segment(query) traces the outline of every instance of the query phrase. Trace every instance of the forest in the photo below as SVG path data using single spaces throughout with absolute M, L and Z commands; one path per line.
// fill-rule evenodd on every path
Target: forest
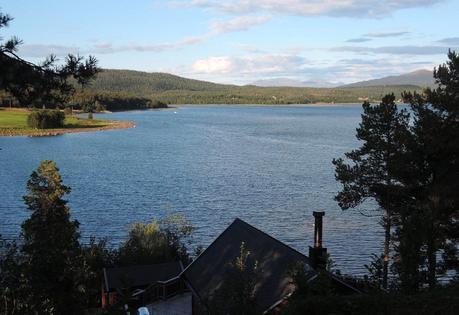
M 74 109 L 85 109 L 85 103 L 97 100 L 106 110 L 113 111 L 156 108 L 162 108 L 166 105 L 195 104 L 295 104 L 332 103 L 360 103 L 364 100 L 379 101 L 386 93 L 394 93 L 399 101 L 402 97 L 402 93 L 407 90 L 421 92 L 421 87 L 411 85 L 337 88 L 268 87 L 227 85 L 189 79 L 165 73 L 150 73 L 127 70 L 121 70 L 101 69 L 90 83 L 83 86 L 78 84 L 75 79 L 70 78 L 69 82 L 74 86 L 75 92 L 71 98 L 61 102 L 57 107 L 64 108 L 72 105 Z M 0 91 L 0 102 L 3 106 L 32 107 L 42 107 L 43 104 L 34 104 L 19 100 L 4 91 Z M 48 103 L 46 107 L 53 108 L 57 105 Z

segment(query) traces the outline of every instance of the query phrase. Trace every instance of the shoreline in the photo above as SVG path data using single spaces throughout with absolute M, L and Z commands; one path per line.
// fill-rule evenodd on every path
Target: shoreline
M 133 122 L 129 121 L 121 121 L 111 120 L 107 121 L 108 125 L 96 127 L 65 128 L 55 129 L 30 129 L 26 130 L 13 128 L 7 129 L 0 129 L 0 137 L 40 137 L 57 136 L 65 134 L 77 133 L 90 132 L 95 132 L 111 130 L 136 128 L 136 126 Z

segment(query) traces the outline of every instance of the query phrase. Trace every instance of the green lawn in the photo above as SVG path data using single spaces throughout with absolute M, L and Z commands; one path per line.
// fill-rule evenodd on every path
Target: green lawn
M 0 107 L 0 135 L 38 135 L 48 131 L 50 132 L 60 130 L 69 131 L 77 129 L 98 129 L 113 126 L 116 122 L 108 120 L 97 120 L 95 119 L 91 120 L 80 118 L 74 116 L 66 117 L 64 124 L 64 128 L 56 129 L 46 129 L 40 130 L 29 128 L 27 125 L 27 117 L 30 112 L 26 110 L 19 110 L 1 109 Z
M 0 109 L 0 128 L 2 129 L 11 128 L 24 129 L 28 128 L 27 125 L 27 112 L 19 111 L 12 111 L 8 110 Z

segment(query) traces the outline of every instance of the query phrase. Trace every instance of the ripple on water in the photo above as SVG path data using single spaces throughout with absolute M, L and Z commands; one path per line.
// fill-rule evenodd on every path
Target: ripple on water
M 43 159 L 57 160 L 66 184 L 73 187 L 69 199 L 73 217 L 80 220 L 83 240 L 87 240 L 89 236 L 108 237 L 113 244 L 123 241 L 130 223 L 147 220 L 180 211 L 198 228 L 193 239 L 194 244 L 208 245 L 234 218 L 239 217 L 305 253 L 312 242 L 312 211 L 321 209 L 326 211 L 324 230 L 325 245 L 342 272 L 362 273 L 371 253 L 380 251 L 383 236 L 375 218 L 362 217 L 357 211 L 341 211 L 333 199 L 340 186 L 335 181 L 331 160 L 358 146 L 354 134 L 360 118 L 360 107 L 347 106 L 269 107 L 213 106 L 199 107 L 180 107 L 174 115 L 172 111 L 125 112 L 102 116 L 133 121 L 138 128 L 95 133 L 74 134 L 45 138 L 0 138 L 0 184 L 1 215 L 0 234 L 7 236 L 17 235 L 21 223 L 28 215 L 21 198 L 29 175 Z

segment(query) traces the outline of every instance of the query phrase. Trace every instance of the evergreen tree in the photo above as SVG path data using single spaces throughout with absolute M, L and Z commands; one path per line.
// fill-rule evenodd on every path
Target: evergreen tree
M 66 57 L 64 64 L 57 64 L 57 58 L 53 55 L 49 56 L 42 64 L 35 64 L 27 61 L 18 56 L 17 51 L 18 46 L 23 42 L 16 37 L 14 37 L 4 42 L 0 42 L 0 90 L 5 90 L 17 99 L 22 106 L 42 107 L 47 106 L 52 108 L 61 107 L 68 101 L 75 91 L 74 85 L 67 81 L 71 78 L 78 84 L 82 86 L 86 86 L 100 70 L 97 66 L 97 59 L 90 55 L 88 59 L 70 54 Z M 12 19 L 9 15 L 0 12 L 0 29 L 8 26 Z
M 397 179 L 402 157 L 403 144 L 406 139 L 408 130 L 409 116 L 406 111 L 397 109 L 394 94 L 389 94 L 384 97 L 379 105 L 372 105 L 366 101 L 363 105 L 362 120 L 357 131 L 357 139 L 363 142 L 361 147 L 345 154 L 346 159 L 334 159 L 333 163 L 336 167 L 336 179 L 343 184 L 343 188 L 335 198 L 343 210 L 356 207 L 369 198 L 375 199 L 383 211 L 382 222 L 385 233 L 383 257 L 383 273 L 382 286 L 387 289 L 389 262 L 389 257 L 393 216 L 399 206 L 401 187 Z
M 459 57 L 457 53 L 450 51 L 448 55 L 449 61 L 434 71 L 434 77 L 438 85 L 437 89 L 427 89 L 423 95 L 407 93 L 403 96 L 410 102 L 414 119 L 412 130 L 413 144 L 410 148 L 411 172 L 404 180 L 405 184 L 410 188 L 411 209 L 416 209 L 404 215 L 407 222 L 423 222 L 417 226 L 423 230 L 427 271 L 427 282 L 431 288 L 436 284 L 438 275 L 452 268 L 457 268 L 458 264 L 457 242 L 459 238 L 459 127 Z M 438 264 L 438 253 L 443 253 L 442 264 Z M 413 227 L 406 225 L 404 229 L 413 229 Z
M 32 214 L 22 225 L 23 246 L 22 251 L 25 256 L 24 272 L 30 283 L 33 308 L 37 313 L 62 314 L 77 314 L 81 312 L 80 305 L 81 292 L 82 288 L 79 285 L 81 277 L 79 263 L 80 259 L 79 232 L 79 222 L 70 220 L 70 211 L 65 200 L 61 198 L 70 192 L 70 188 L 62 184 L 61 176 L 55 162 L 46 160 L 41 162 L 37 170 L 32 173 L 27 185 L 28 194 L 24 198 L 25 202 Z

